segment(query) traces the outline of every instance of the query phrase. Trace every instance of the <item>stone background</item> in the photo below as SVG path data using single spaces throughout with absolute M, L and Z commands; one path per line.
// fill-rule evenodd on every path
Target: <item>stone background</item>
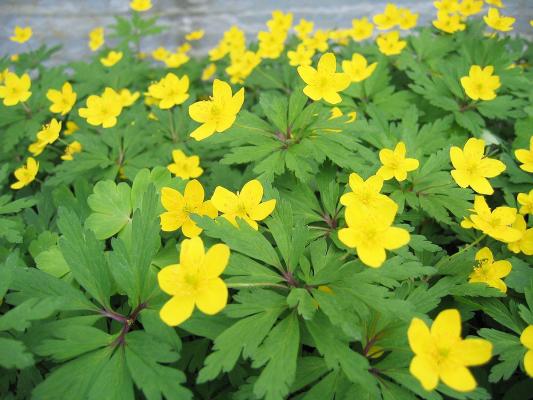
M 162 16 L 160 22 L 170 28 L 163 35 L 143 42 L 143 50 L 150 51 L 161 44 L 171 48 L 181 43 L 184 34 L 192 30 L 201 28 L 206 30 L 206 35 L 203 40 L 195 44 L 194 53 L 203 54 L 218 41 L 222 32 L 235 23 L 249 33 L 254 33 L 263 28 L 272 10 L 277 9 L 294 12 L 296 21 L 302 18 L 314 20 L 317 27 L 348 27 L 352 18 L 373 15 L 382 11 L 388 1 L 384 0 L 197 0 L 153 0 L 154 8 L 148 13 Z M 15 53 L 28 44 L 19 45 L 8 40 L 15 25 L 32 26 L 35 35 L 29 43 L 34 47 L 41 43 L 54 44 L 63 44 L 63 50 L 54 56 L 54 63 L 78 58 L 90 52 L 87 46 L 87 36 L 89 31 L 96 26 L 107 26 L 114 22 L 114 15 L 127 15 L 129 11 L 129 0 L 0 0 L 0 56 Z M 533 18 L 533 0 L 504 0 L 506 7 L 503 13 L 517 17 L 515 25 L 518 32 L 533 35 L 533 30 L 528 21 Z M 419 23 L 427 23 L 434 18 L 435 10 L 430 0 L 397 0 L 395 3 L 420 13 Z

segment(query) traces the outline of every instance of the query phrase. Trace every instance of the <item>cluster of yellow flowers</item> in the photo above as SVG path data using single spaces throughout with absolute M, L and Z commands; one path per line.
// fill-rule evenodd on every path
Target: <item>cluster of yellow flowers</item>
M 410 239 L 410 235 L 405 229 L 392 226 L 398 210 L 397 204 L 389 197 L 380 193 L 384 181 L 394 178 L 400 182 L 407 178 L 407 173 L 417 169 L 419 164 L 418 160 L 411 158 L 406 158 L 406 148 L 404 142 L 399 142 L 394 149 L 382 149 L 379 154 L 382 165 L 375 174 L 364 181 L 357 173 L 352 173 L 349 178 L 349 186 L 352 191 L 343 195 L 339 201 L 346 207 L 345 216 L 347 227 L 339 230 L 338 235 L 342 243 L 351 248 L 355 248 L 359 259 L 365 264 L 371 267 L 379 267 L 386 261 L 386 250 L 395 250 L 407 244 Z
M 433 21 L 433 25 L 438 29 L 447 33 L 454 33 L 458 31 L 463 31 L 466 27 L 465 23 L 468 17 L 475 15 L 483 11 L 484 4 L 483 0 L 440 0 L 433 3 L 437 11 L 437 18 Z M 501 15 L 499 9 L 493 7 L 504 7 L 502 0 L 484 0 L 488 5 L 495 6 L 489 8 L 487 14 L 483 18 L 487 26 L 497 31 L 507 32 L 512 30 L 515 18 L 505 16 Z

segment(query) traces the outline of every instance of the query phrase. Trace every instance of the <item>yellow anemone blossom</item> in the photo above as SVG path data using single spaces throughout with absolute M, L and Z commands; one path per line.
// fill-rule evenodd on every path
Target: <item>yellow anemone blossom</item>
M 483 5 L 483 0 L 462 0 L 460 4 L 459 5 L 459 13 L 464 17 L 468 17 L 474 15 L 482 11 Z
M 373 33 L 374 25 L 370 22 L 369 22 L 367 17 L 359 19 L 352 19 L 352 27 L 350 31 L 350 34 L 353 40 L 359 42 L 371 37 Z
M 340 201 L 341 204 L 347 207 L 356 207 L 370 214 L 379 214 L 381 209 L 394 208 L 396 207 L 396 203 L 386 195 L 380 193 L 383 185 L 383 178 L 377 175 L 371 176 L 367 180 L 363 180 L 356 172 L 350 174 L 349 179 L 349 186 L 352 191 L 341 196 Z
M 72 143 L 68 144 L 66 148 L 65 147 L 65 152 L 61 157 L 62 160 L 67 161 L 73 160 L 73 155 L 82 151 L 82 147 L 81 143 L 77 141 L 73 141 Z
M 515 221 L 511 227 L 515 229 L 520 232 L 520 237 L 518 240 L 508 243 L 508 249 L 514 253 L 519 253 L 521 252 L 526 255 L 533 255 L 533 228 L 528 228 L 525 220 L 523 215 L 517 214 Z
M 152 4 L 151 0 L 132 0 L 129 5 L 131 9 L 138 12 L 142 12 L 150 10 L 152 8 Z
M 201 80 L 205 81 L 209 80 L 215 73 L 217 68 L 216 65 L 217 64 L 211 63 L 205 67 L 202 72 L 201 79 Z
M 494 261 L 494 257 L 489 247 L 484 247 L 477 252 L 475 256 L 476 264 L 473 271 L 469 277 L 469 283 L 484 283 L 499 290 L 505 294 L 507 290 L 507 287 L 502 279 L 511 273 L 512 266 L 509 261 L 505 260 Z
M 242 106 L 244 101 L 244 88 L 242 88 L 233 95 L 231 87 L 228 83 L 215 79 L 213 82 L 213 94 L 209 100 L 205 100 L 194 103 L 189 106 L 189 115 L 195 121 L 202 124 L 189 135 L 199 141 L 204 139 L 212 135 L 216 132 L 222 132 L 230 128 L 235 121 L 236 117 Z
M 521 206 L 519 210 L 520 213 L 525 215 L 529 214 L 533 215 L 533 189 L 531 190 L 530 190 L 528 194 L 524 193 L 519 193 L 517 196 L 517 201 Z
M 400 15 L 400 11 L 396 5 L 391 3 L 388 3 L 385 8 L 384 12 L 382 14 L 378 14 L 373 17 L 373 21 L 376 26 L 379 30 L 387 30 L 392 28 L 399 23 Z
M 499 76 L 493 75 L 494 67 L 489 65 L 483 68 L 477 65 L 470 66 L 469 76 L 464 76 L 459 79 L 468 97 L 474 100 L 493 100 L 496 96 L 496 91 L 501 85 Z
M 336 59 L 334 53 L 326 53 L 320 58 L 316 69 L 310 66 L 298 66 L 298 72 L 303 81 L 307 84 L 302 91 L 313 100 L 317 101 L 321 99 L 331 104 L 336 104 L 340 102 L 341 98 L 338 92 L 342 91 L 348 87 L 350 83 L 350 79 L 348 75 L 344 73 L 336 73 Z
M 454 33 L 458 31 L 463 31 L 467 26 L 463 23 L 460 15 L 449 14 L 444 11 L 439 11 L 437 14 L 437 19 L 432 21 L 434 27 L 444 32 L 449 33 Z
M 195 155 L 189 157 L 185 155 L 182 150 L 173 150 L 172 153 L 173 163 L 169 164 L 167 168 L 171 173 L 182 179 L 196 178 L 203 174 L 203 169 L 199 166 L 200 162 L 199 156 Z
M 41 130 L 37 134 L 37 140 L 42 143 L 47 144 L 51 144 L 55 142 L 59 137 L 62 125 L 62 121 L 57 121 L 54 117 L 50 122 L 50 123 L 43 126 Z
M 140 97 L 140 92 L 135 92 L 131 93 L 129 89 L 124 88 L 120 90 L 119 94 L 122 107 L 128 107 L 134 104 L 136 100 Z
M 514 153 L 517 160 L 521 162 L 520 168 L 527 172 L 533 173 L 533 136 L 531 136 L 529 143 L 529 149 L 517 149 Z
M 73 91 L 72 86 L 69 82 L 65 82 L 60 90 L 50 89 L 47 91 L 46 96 L 52 103 L 50 106 L 49 110 L 54 113 L 59 113 L 63 115 L 67 114 L 71 110 L 75 103 L 77 98 L 77 94 Z
M 14 29 L 13 34 L 10 38 L 10 40 L 14 42 L 21 43 L 21 44 L 26 42 L 32 37 L 33 33 L 32 28 L 28 26 L 29 27 L 24 27 L 16 26 Z
M 42 142 L 38 140 L 34 141 L 36 142 L 31 143 L 28 147 L 28 151 L 35 157 L 39 155 L 43 152 L 47 145 L 47 143 L 46 142 Z
M 517 213 L 516 209 L 511 207 L 501 206 L 491 210 L 483 196 L 475 195 L 473 212 L 476 213 L 469 216 L 472 226 L 495 239 L 507 243 L 511 243 L 520 239 L 522 235 L 520 231 L 512 227 L 512 225 L 515 221 Z
M 400 35 L 398 31 L 393 31 L 388 33 L 379 35 L 377 38 L 376 41 L 380 52 L 388 56 L 392 55 L 396 55 L 400 54 L 407 44 L 407 42 L 400 39 Z
M 148 91 L 149 95 L 154 98 L 159 100 L 158 108 L 165 109 L 169 109 L 177 105 L 184 103 L 189 97 L 188 91 L 189 89 L 189 77 L 186 75 L 180 78 L 173 73 L 169 73 L 158 82 L 149 86 Z
M 487 15 L 483 17 L 486 24 L 493 29 L 498 31 L 507 32 L 513 29 L 513 25 L 515 21 L 515 18 L 505 16 L 500 14 L 499 10 L 496 8 L 490 8 Z
M 203 30 L 196 30 L 189 33 L 185 36 L 185 39 L 189 41 L 194 41 L 202 39 L 205 33 L 205 31 Z
M 496 7 L 503 8 L 504 6 L 502 0 L 485 0 L 485 1 L 488 5 L 492 5 Z
M 406 158 L 406 147 L 404 142 L 398 142 L 394 149 L 395 150 L 387 149 L 382 149 L 379 153 L 379 157 L 382 164 L 376 174 L 380 176 L 385 180 L 389 180 L 394 178 L 399 182 L 404 181 L 407 177 L 407 173 L 416 170 L 419 166 L 419 160 L 412 158 Z
M 292 66 L 310 66 L 312 62 L 312 58 L 315 53 L 314 49 L 308 48 L 305 45 L 301 44 L 297 46 L 296 50 L 290 51 L 287 52 L 287 56 L 289 60 L 289 64 Z
M 412 375 L 419 380 L 424 389 L 428 391 L 434 390 L 440 381 L 456 391 L 467 392 L 474 390 L 478 384 L 468 368 L 468 367 L 482 365 L 490 360 L 492 353 L 492 345 L 489 341 L 479 338 L 473 338 L 461 339 L 461 319 L 458 309 L 448 309 L 440 312 L 435 319 L 430 329 L 425 322 L 418 318 L 413 318 L 407 332 L 409 344 L 415 356 L 411 361 L 409 370 Z
M 105 57 L 101 58 L 100 57 L 100 61 L 104 66 L 109 67 L 111 67 L 118 63 L 122 58 L 123 57 L 123 53 L 119 51 L 117 51 L 111 50 Z
M 14 72 L 7 72 L 4 79 L 3 85 L 0 85 L 0 98 L 3 99 L 3 104 L 6 106 L 12 106 L 16 105 L 20 102 L 24 102 L 29 99 L 32 93 L 30 90 L 31 82 L 29 75 L 26 73 L 19 77 Z
M 258 226 L 257 221 L 261 221 L 268 217 L 273 211 L 276 204 L 276 200 L 272 199 L 261 203 L 263 196 L 263 185 L 257 180 L 251 180 L 244 185 L 240 192 L 234 193 L 220 186 L 217 186 L 211 200 L 216 209 L 222 213 L 222 216 L 235 226 L 238 226 L 236 218 L 240 218 L 247 222 L 253 229 L 257 230 Z
M 314 22 L 306 20 L 307 19 L 300 19 L 299 24 L 295 26 L 294 27 L 294 31 L 296 32 L 296 36 L 301 40 L 302 40 L 307 37 L 311 34 L 314 28 Z
M 524 364 L 524 368 L 527 374 L 533 379 L 533 325 L 529 325 L 529 326 L 525 328 L 522 332 L 520 337 L 520 341 L 527 350 L 525 354 L 523 362 Z
M 348 227 L 340 229 L 338 233 L 339 240 L 348 247 L 356 249 L 359 259 L 366 265 L 373 268 L 379 267 L 386 261 L 386 250 L 395 250 L 409 243 L 410 237 L 409 232 L 404 229 L 392 226 L 398 207 L 393 201 L 387 203 L 383 202 L 382 207 L 374 214 L 370 214 L 366 209 L 348 206 L 345 213 L 345 219 Z
M 102 27 L 97 27 L 90 31 L 89 36 L 89 44 L 88 44 L 91 51 L 95 51 L 99 49 L 105 43 L 104 28 Z
M 164 267 L 158 274 L 158 282 L 162 291 L 172 296 L 170 300 L 166 302 L 160 311 L 160 317 L 167 325 L 174 326 L 179 325 L 190 317 L 195 307 L 205 314 L 213 315 L 219 312 L 226 306 L 228 297 L 228 288 L 220 276 L 228 264 L 230 253 L 229 247 L 224 244 L 214 244 L 206 253 L 201 238 L 196 237 L 191 239 L 186 239 L 181 243 L 179 264 L 175 264 Z
M 342 65 L 343 72 L 347 74 L 350 78 L 352 82 L 359 82 L 364 80 L 371 76 L 377 66 L 377 61 L 369 65 L 366 59 L 363 55 L 357 53 L 353 53 L 351 60 L 343 60 Z
M 198 227 L 196 223 L 191 219 L 191 215 L 209 216 L 211 218 L 215 218 L 218 214 L 211 200 L 204 201 L 205 192 L 203 187 L 199 181 L 192 180 L 187 183 L 183 194 L 176 190 L 168 187 L 163 187 L 161 191 L 161 202 L 166 211 L 160 215 L 161 229 L 164 231 L 174 231 L 181 228 L 184 235 L 188 237 L 193 237 L 197 236 L 202 232 L 202 228 Z
M 190 58 L 187 54 L 181 52 L 177 52 L 175 53 L 171 53 L 163 60 L 165 64 L 168 68 L 177 68 L 184 64 L 188 62 Z
M 452 177 L 459 186 L 463 188 L 471 187 L 475 192 L 487 195 L 491 195 L 494 191 L 487 178 L 492 178 L 501 174 L 506 168 L 505 164 L 498 160 L 490 158 L 484 156 L 485 147 L 485 143 L 483 139 L 469 138 L 462 149 L 456 146 L 450 147 L 450 158 L 454 168 L 451 172 Z
M 87 108 L 80 108 L 78 112 L 81 117 L 85 118 L 89 124 L 96 126 L 102 125 L 103 128 L 109 128 L 114 127 L 117 123 L 117 118 L 121 113 L 123 108 L 120 95 L 110 88 L 106 88 L 102 96 L 94 95 L 90 95 L 86 101 Z
M 398 25 L 400 29 L 404 30 L 408 30 L 413 28 L 416 27 L 419 15 L 418 13 L 413 13 L 408 9 L 400 9 L 398 21 Z
M 453 13 L 457 11 L 459 7 L 459 3 L 458 0 L 441 0 L 439 1 L 434 1 L 433 4 L 435 8 L 439 10 L 439 12 Z
M 64 135 L 68 136 L 74 133 L 80 129 L 78 125 L 73 121 L 67 121 L 66 124 L 66 128 L 64 132 Z
M 35 180 L 39 168 L 39 164 L 33 157 L 28 157 L 26 163 L 26 164 L 15 170 L 14 175 L 18 182 L 13 183 L 10 187 L 17 190 L 22 188 L 28 185 Z

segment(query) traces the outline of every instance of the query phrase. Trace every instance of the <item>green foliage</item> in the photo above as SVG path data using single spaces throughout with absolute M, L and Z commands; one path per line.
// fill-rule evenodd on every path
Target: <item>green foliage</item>
M 341 91 L 340 117 L 332 118 L 332 104 L 311 100 L 303 93 L 304 83 L 288 59 L 287 51 L 294 51 L 299 43 L 291 32 L 280 58 L 263 58 L 248 77 L 231 89 L 245 88 L 245 103 L 230 128 L 199 142 L 188 135 L 198 125 L 191 120 L 188 106 L 211 96 L 211 82 L 200 79 L 210 60 L 194 58 L 178 68 L 166 68 L 138 56 L 142 38 L 163 32 L 156 18 L 133 12 L 132 17 L 118 16 L 108 37 L 123 54 L 123 59 L 110 69 L 98 61 L 110 50 L 104 46 L 93 57 L 50 68 L 46 62 L 58 49 L 45 46 L 21 55 L 17 63 L 0 58 L 0 71 L 32 72 L 32 95 L 24 105 L 0 106 L 0 365 L 0 397 L 8 399 L 234 399 L 238 400 L 415 399 L 526 399 L 533 388 L 522 361 L 527 350 L 519 338 L 526 327 L 533 324 L 533 274 L 531 254 L 513 252 L 508 245 L 460 224 L 474 209 L 474 190 L 459 187 L 451 174 L 450 146 L 462 147 L 469 137 L 484 138 L 488 157 L 503 161 L 507 170 L 490 181 L 496 193 L 486 197 L 491 209 L 502 205 L 519 208 L 516 195 L 531 191 L 531 174 L 521 169 L 513 151 L 529 147 L 533 114 L 531 42 L 526 38 L 497 35 L 486 39 L 481 22 L 469 20 L 465 30 L 449 36 L 429 26 L 401 36 L 409 43 L 399 56 L 384 56 L 371 41 L 328 40 L 339 64 L 357 52 L 378 65 L 370 77 Z M 169 298 L 158 286 L 157 273 L 166 266 L 179 263 L 183 232 L 162 232 L 159 217 L 165 210 L 161 202 L 161 188 L 168 187 L 184 193 L 188 180 L 173 176 L 168 169 L 173 150 L 199 156 L 206 201 L 219 185 L 235 192 L 253 178 L 263 183 L 264 199 L 276 199 L 275 210 L 254 229 L 239 217 L 236 226 L 225 219 L 191 214 L 206 247 L 225 242 L 232 254 L 221 277 L 229 289 L 228 305 L 214 316 L 197 310 L 177 328 L 164 325 L 158 313 Z M 381 191 L 398 205 L 395 225 L 410 232 L 409 244 L 387 253 L 387 260 L 378 268 L 369 268 L 339 240 L 338 231 L 346 226 L 342 195 L 350 191 L 349 175 L 354 172 L 366 180 L 381 167 L 380 150 L 393 148 L 399 141 L 405 142 L 408 156 L 420 162 L 404 181 L 386 180 Z M 457 308 L 462 316 L 463 337 L 480 336 L 493 343 L 493 357 L 488 364 L 471 368 L 479 387 L 468 393 L 456 392 L 442 383 L 429 393 L 409 371 L 413 355 L 406 333 L 414 317 L 430 322 L 442 309 Z M 167 111 L 141 98 L 122 110 L 116 126 L 106 129 L 91 125 L 77 113 L 89 96 L 110 88 L 142 93 L 169 72 L 190 77 L 189 99 Z M 17 192 L 11 189 L 13 171 L 20 167 L 37 132 L 54 117 L 77 124 L 81 129 L 48 146 L 39 156 L 39 178 Z M 459 81 L 473 65 L 492 65 L 503 83 L 493 101 L 474 101 L 467 97 Z M 486 284 L 469 282 L 480 248 L 489 246 L 496 260 L 509 260 L 512 272 L 504 278 L 506 293 Z M 60 87 L 68 79 L 78 96 L 74 109 L 65 116 L 50 113 L 46 90 Z M 234 83 L 229 74 L 236 52 L 216 61 L 215 78 Z M 60 159 L 64 142 L 80 141 L 83 150 L 68 162 Z M 531 230 L 532 216 L 525 215 L 526 225 Z M 348 115 L 357 112 L 354 122 Z

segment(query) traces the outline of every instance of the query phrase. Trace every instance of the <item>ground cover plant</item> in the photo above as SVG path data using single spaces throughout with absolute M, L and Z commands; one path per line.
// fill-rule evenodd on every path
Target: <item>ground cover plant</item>
M 43 46 L 33 51 L 24 46 L 32 37 L 31 27 L 16 27 L 10 40 L 20 42 L 20 52 L 0 58 L 0 261 L 0 392 L 5 399 L 432 399 L 528 399 L 533 394 L 533 128 L 531 43 L 512 32 L 515 18 L 506 14 L 500 0 L 435 1 L 435 18 L 430 26 L 417 26 L 418 15 L 392 4 L 370 16 L 357 16 L 350 28 L 315 29 L 313 23 L 276 10 L 257 37 L 249 38 L 235 25 L 206 56 L 193 58 L 189 52 L 205 32 L 191 31 L 176 49 L 158 48 L 147 54 L 141 52 L 143 38 L 162 32 L 148 0 L 133 0 L 131 17 L 118 17 L 112 27 L 97 27 L 88 35 L 93 57 L 48 68 L 44 62 L 60 49 Z

